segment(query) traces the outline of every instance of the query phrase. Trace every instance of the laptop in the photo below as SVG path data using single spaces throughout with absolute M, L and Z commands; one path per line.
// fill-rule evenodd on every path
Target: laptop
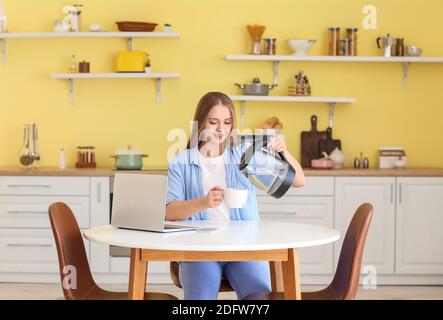
M 197 230 L 198 228 L 194 227 L 173 225 L 165 223 L 165 217 L 166 211 L 165 200 L 167 184 L 167 177 L 162 175 L 140 174 L 128 174 L 116 173 L 114 180 L 114 193 L 112 207 L 112 219 L 111 224 L 115 227 L 125 229 L 165 233 L 183 231 Z

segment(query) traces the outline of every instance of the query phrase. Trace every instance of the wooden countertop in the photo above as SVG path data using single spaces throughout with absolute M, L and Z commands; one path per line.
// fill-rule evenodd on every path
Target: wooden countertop
M 83 169 L 69 168 L 62 170 L 55 168 L 41 168 L 35 169 L 13 168 L 0 168 L 0 176 L 76 176 L 97 177 L 102 176 L 109 177 L 114 176 L 117 172 L 122 173 L 126 172 L 131 173 L 162 174 L 166 174 L 167 168 L 150 168 L 140 171 L 117 171 L 111 168 Z M 384 177 L 388 176 L 395 177 L 443 177 L 443 168 L 420 168 L 398 169 L 358 169 L 348 168 L 350 169 L 330 170 L 325 170 L 305 169 L 304 171 L 306 176 L 365 176 Z

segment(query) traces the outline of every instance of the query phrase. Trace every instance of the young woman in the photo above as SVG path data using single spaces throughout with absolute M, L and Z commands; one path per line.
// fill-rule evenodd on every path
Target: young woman
M 239 170 L 240 158 L 242 154 L 241 146 L 236 146 L 230 134 L 235 128 L 235 109 L 233 103 L 229 97 L 222 93 L 216 92 L 210 92 L 201 98 L 198 104 L 194 119 L 198 127 L 193 130 L 188 148 L 177 155 L 175 159 L 169 163 L 168 172 L 168 186 L 166 204 L 166 216 L 168 220 L 204 220 L 208 219 L 227 220 L 259 220 L 256 197 L 255 187 Z M 186 299 L 197 300 L 213 300 L 217 299 L 222 276 L 228 281 L 235 291 L 239 299 L 256 292 L 265 292 L 271 290 L 269 269 L 269 263 L 262 261 L 257 262 L 179 262 L 179 273 Z M 303 187 L 305 180 L 304 175 L 301 167 L 295 158 L 288 152 L 284 140 L 278 136 L 268 142 L 267 148 L 276 152 L 284 152 L 287 159 L 296 171 L 296 176 L 292 184 L 293 187 Z M 248 199 L 243 209 L 229 209 L 223 201 L 223 192 L 224 188 L 245 188 L 249 190 Z

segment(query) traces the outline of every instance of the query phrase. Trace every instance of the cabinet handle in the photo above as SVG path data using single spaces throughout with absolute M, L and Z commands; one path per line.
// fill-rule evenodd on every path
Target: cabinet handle
M 7 244 L 8 247 L 38 247 L 49 248 L 53 246 L 50 244 Z
M 14 211 L 10 210 L 12 211 L 7 211 L 8 214 L 37 214 L 41 215 L 45 214 L 45 215 L 49 213 L 45 211 Z
M 394 200 L 394 183 L 391 183 L 391 204 L 393 204 Z
M 10 184 L 6 186 L 9 188 L 51 188 L 51 185 L 28 185 L 22 184 L 24 185 L 16 184 Z
M 101 182 L 97 183 L 97 202 L 100 203 L 102 202 L 101 195 L 101 183 L 99 183 Z
M 401 205 L 402 201 L 402 185 L 400 182 L 399 187 L 399 202 Z
M 290 212 L 275 212 L 275 211 L 273 212 L 259 211 L 260 214 L 277 215 L 297 215 L 297 212 L 294 211 Z

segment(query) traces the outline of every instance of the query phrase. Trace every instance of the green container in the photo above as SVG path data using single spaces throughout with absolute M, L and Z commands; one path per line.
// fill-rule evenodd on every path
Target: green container
M 120 154 L 118 155 L 112 156 L 115 160 L 115 168 L 118 170 L 141 170 L 143 166 L 143 158 L 148 157 L 148 155 L 140 154 Z

